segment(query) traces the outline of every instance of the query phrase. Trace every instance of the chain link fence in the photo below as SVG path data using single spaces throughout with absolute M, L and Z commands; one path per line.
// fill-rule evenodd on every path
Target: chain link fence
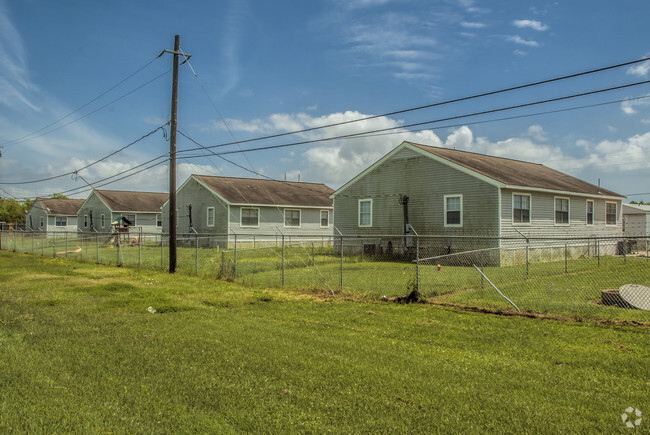
M 283 287 L 343 294 L 348 298 L 398 300 L 415 290 L 430 303 L 497 312 L 521 312 L 550 317 L 605 320 L 648 323 L 650 317 L 650 238 L 595 237 L 587 238 L 506 238 L 474 236 L 413 236 L 387 235 L 361 236 L 338 235 L 327 237 L 319 236 L 256 235 L 234 234 L 224 235 L 180 234 L 177 239 L 177 271 L 207 278 L 232 280 L 256 287 Z M 169 236 L 161 233 L 144 233 L 136 226 L 120 233 L 38 232 L 14 230 L 0 232 L 0 248 L 4 250 L 104 264 L 148 269 L 167 270 L 169 262 Z

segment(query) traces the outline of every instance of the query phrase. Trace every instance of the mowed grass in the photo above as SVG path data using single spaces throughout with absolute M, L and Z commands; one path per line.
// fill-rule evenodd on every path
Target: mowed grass
M 629 405 L 646 412 L 650 397 L 650 333 L 646 327 L 615 327 L 479 314 L 430 306 L 357 301 L 349 295 L 331 297 L 327 292 L 250 288 L 232 283 L 132 269 L 107 267 L 0 251 L 0 432 L 276 432 L 395 432 L 614 433 L 627 431 L 620 416 Z

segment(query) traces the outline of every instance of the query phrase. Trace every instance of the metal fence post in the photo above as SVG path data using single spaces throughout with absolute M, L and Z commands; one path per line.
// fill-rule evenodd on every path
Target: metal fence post
M 52 258 L 56 258 L 56 232 L 53 232 L 53 251 Z
M 199 262 L 198 258 L 199 252 L 198 253 L 199 247 L 199 243 L 198 234 L 196 234 L 195 237 L 195 274 L 198 275 L 198 266 Z
M 163 261 L 164 255 L 164 235 L 165 234 L 161 233 L 160 240 L 161 249 L 160 253 L 161 263 L 161 269 L 164 269 L 164 265 Z
M 530 239 L 526 238 L 526 277 L 528 280 L 529 276 L 529 240 Z
M 284 287 L 285 273 L 285 237 L 283 233 L 282 238 L 282 272 L 281 287 Z
M 569 272 L 568 271 L 568 264 L 567 253 L 568 255 L 567 248 L 567 244 L 565 243 L 564 257 L 565 263 L 565 273 Z
M 596 241 L 596 246 L 597 260 L 598 267 L 600 267 L 600 241 L 598 238 Z
M 44 252 L 45 240 L 46 234 L 47 233 L 43 232 L 43 236 L 41 246 L 41 255 L 44 256 Z
M 16 252 L 16 231 L 17 230 L 13 229 L 13 252 Z
M 142 231 L 142 227 L 140 227 L 138 243 L 138 247 L 139 259 L 138 268 L 141 268 L 141 251 L 143 240 L 142 235 L 143 235 Z
M 225 252 L 223 249 L 221 253 L 222 255 L 222 270 L 221 275 L 222 279 L 225 278 Z
M 34 253 L 34 233 L 32 229 L 31 231 L 31 243 L 32 247 L 31 252 L 33 256 Z
M 343 288 L 343 237 L 341 234 L 340 241 L 341 254 L 340 257 L 340 290 L 344 289 Z
M 419 236 L 416 236 L 416 289 L 419 293 L 420 270 L 419 265 L 420 267 L 419 260 Z
M 23 231 L 22 231 L 21 236 L 21 246 L 22 244 L 21 248 L 21 252 L 23 253 L 25 252 L 24 243 L 24 236 L 25 232 Z
M 65 235 L 65 258 L 69 257 L 68 256 L 68 233 L 66 230 Z
M 627 246 L 627 241 L 624 237 L 622 245 L 623 252 L 624 264 L 626 264 L 626 260 Z
M 237 235 L 235 232 L 234 237 L 234 277 L 232 278 L 236 279 L 237 277 Z
M 311 251 L 312 255 L 312 265 L 315 266 L 315 262 L 314 249 L 314 243 L 312 240 L 311 244 L 312 252 Z

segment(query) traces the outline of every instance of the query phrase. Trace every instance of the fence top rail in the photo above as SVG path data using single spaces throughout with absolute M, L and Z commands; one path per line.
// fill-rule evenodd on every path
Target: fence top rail
M 246 248 L 242 248 L 226 250 L 222 250 L 223 253 L 227 253 L 258 250 L 269 249 L 281 249 L 281 246 L 262 246 L 260 247 Z M 313 241 L 304 241 L 300 242 L 285 243 L 285 247 L 289 247 L 305 245 L 307 243 L 313 243 Z

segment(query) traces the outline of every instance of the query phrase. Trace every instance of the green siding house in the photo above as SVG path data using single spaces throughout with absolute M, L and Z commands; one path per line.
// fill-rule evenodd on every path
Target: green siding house
M 78 226 L 80 231 L 106 233 L 111 232 L 111 223 L 120 217 L 126 218 L 132 227 L 141 228 L 143 233 L 160 233 L 162 228 L 162 220 L 161 207 L 168 198 L 168 194 L 162 193 L 104 190 L 94 190 L 80 208 L 78 214 Z
M 177 232 L 181 235 L 197 234 L 223 237 L 218 244 L 222 246 L 228 243 L 233 244 L 236 235 L 238 241 L 258 241 L 265 242 L 278 240 L 282 235 L 290 237 L 299 236 L 303 239 L 308 236 L 317 239 L 331 236 L 333 231 L 332 214 L 332 201 L 329 197 L 334 190 L 322 184 L 243 178 L 191 175 L 177 191 Z M 163 205 L 163 228 L 166 234 L 169 230 L 169 201 Z M 218 242 L 214 239 L 203 239 L 202 244 L 214 244 Z
M 84 199 L 37 198 L 27 214 L 25 227 L 27 231 L 62 232 L 77 232 L 77 212 L 84 202 Z
M 450 149 L 404 142 L 333 193 L 335 227 L 345 235 L 362 236 L 416 234 L 442 236 L 444 246 L 441 253 L 502 246 L 499 238 L 574 237 L 620 236 L 622 232 L 621 217 L 621 204 L 623 196 L 539 164 Z M 395 238 L 383 237 L 376 242 L 386 244 L 389 240 L 396 249 L 403 248 L 407 238 Z M 405 226 L 407 215 L 410 228 Z

